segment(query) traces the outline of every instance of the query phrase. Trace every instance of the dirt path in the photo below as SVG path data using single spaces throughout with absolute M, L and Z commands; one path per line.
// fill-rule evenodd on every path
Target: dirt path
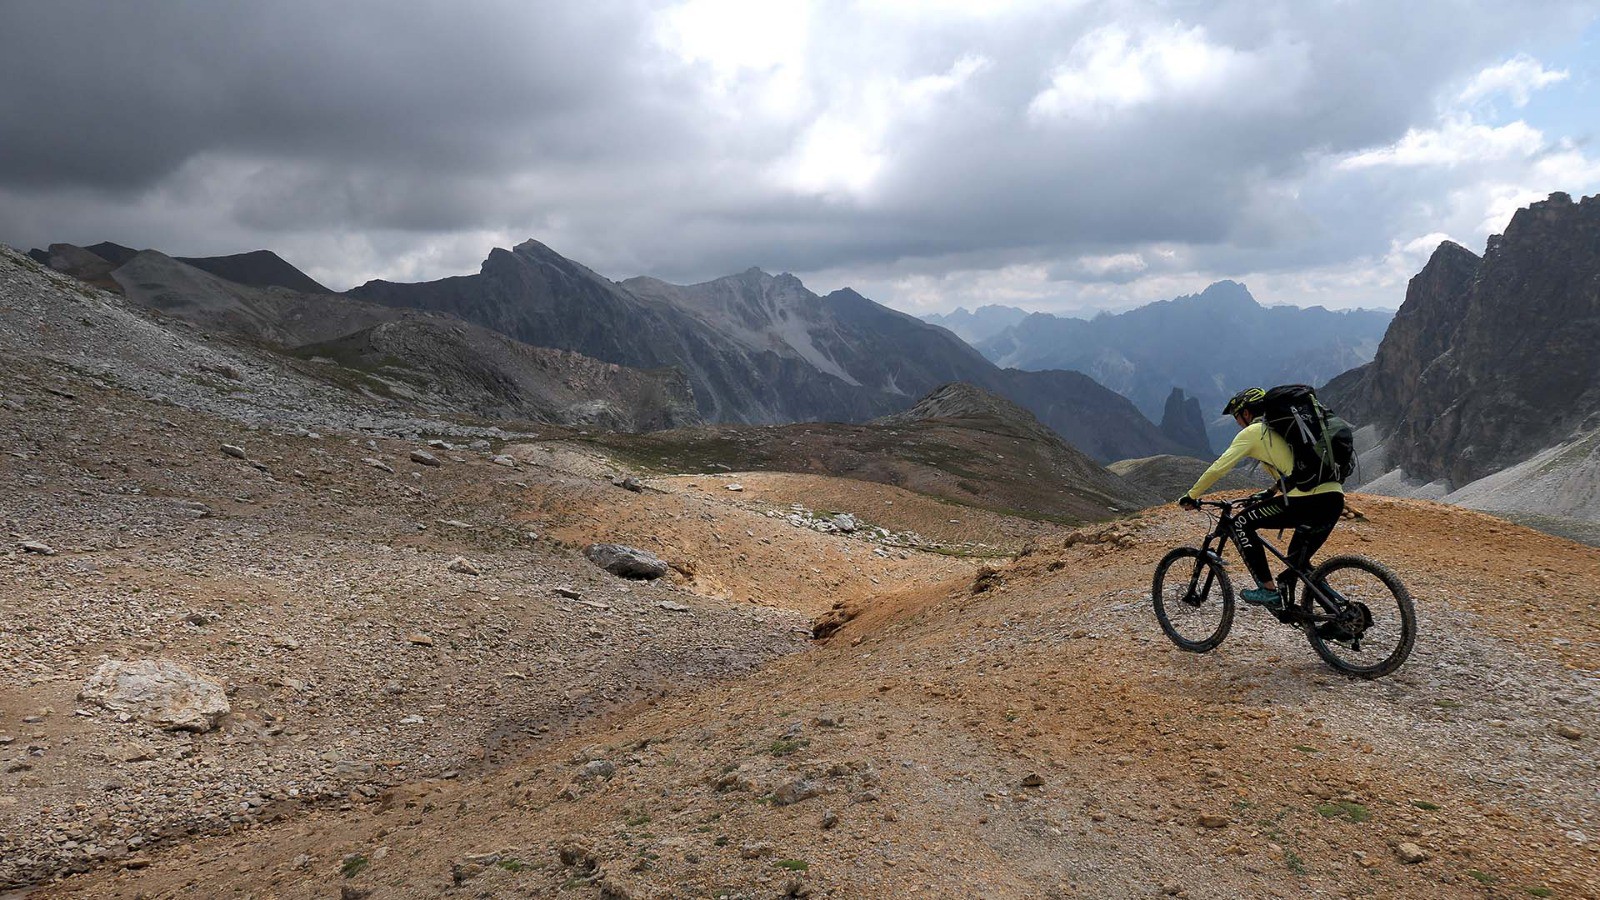
M 1093 897 L 1600 896 L 1595 838 L 1596 635 L 1585 604 L 1533 605 L 1547 590 L 1592 583 L 1600 553 L 1467 513 L 1423 503 L 1362 498 L 1366 519 L 1341 528 L 1329 552 L 1373 549 L 1406 575 L 1422 609 L 1422 640 L 1398 676 L 1379 682 L 1348 681 L 1320 665 L 1297 633 L 1245 611 L 1222 649 L 1202 657 L 1175 651 L 1156 628 L 1145 597 L 1150 569 L 1168 546 L 1195 536 L 1197 520 L 1174 510 L 1040 544 L 977 594 L 970 577 L 948 574 L 882 597 L 818 650 L 775 660 L 746 678 L 654 698 L 483 779 L 418 782 L 385 794 L 381 802 L 198 843 L 137 871 L 72 882 L 43 896 L 326 895 L 331 883 L 373 896 L 559 896 L 660 897 L 892 896 Z M 1414 844 L 1427 858 L 1404 863 L 1399 845 Z M 733 507 L 705 510 L 720 525 Z M 1556 725 L 1581 731 L 1578 741 L 1559 736 Z

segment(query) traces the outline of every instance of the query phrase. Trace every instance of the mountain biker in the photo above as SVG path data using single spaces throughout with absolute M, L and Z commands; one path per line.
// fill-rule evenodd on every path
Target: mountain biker
M 1239 391 L 1226 403 L 1223 412 L 1233 417 L 1241 430 L 1228 447 L 1177 503 L 1183 508 L 1198 508 L 1198 498 L 1246 456 L 1260 461 L 1277 480 L 1278 484 L 1251 497 L 1255 502 L 1233 520 L 1244 560 L 1258 587 L 1242 591 L 1240 596 L 1248 603 L 1278 608 L 1289 585 L 1280 585 L 1269 570 L 1266 555 L 1255 535 L 1259 529 L 1295 529 L 1286 555 L 1297 568 L 1308 569 L 1311 556 L 1325 543 L 1342 513 L 1345 500 L 1341 483 L 1332 480 L 1306 490 L 1294 489 L 1277 498 L 1285 485 L 1284 477 L 1293 470 L 1294 454 L 1287 440 L 1268 428 L 1259 415 L 1266 392 L 1258 386 Z M 1293 577 L 1286 571 L 1283 578 Z

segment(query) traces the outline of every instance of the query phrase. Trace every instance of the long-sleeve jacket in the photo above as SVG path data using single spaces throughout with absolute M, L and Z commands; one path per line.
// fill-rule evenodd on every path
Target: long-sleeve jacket
M 1220 456 L 1200 477 L 1188 493 L 1189 498 L 1197 499 L 1244 458 L 1248 457 L 1261 461 L 1274 478 L 1280 479 L 1293 470 L 1293 450 L 1286 440 L 1266 427 L 1264 421 L 1258 420 L 1244 427 Z M 1339 482 L 1326 482 L 1308 490 L 1296 489 L 1288 491 L 1287 496 L 1292 497 L 1343 491 Z

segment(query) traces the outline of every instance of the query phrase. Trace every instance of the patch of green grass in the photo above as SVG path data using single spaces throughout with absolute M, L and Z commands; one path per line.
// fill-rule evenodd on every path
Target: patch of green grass
M 808 863 L 802 860 L 789 859 L 780 860 L 775 863 L 777 867 L 793 871 L 806 871 L 809 867 Z
M 1424 811 L 1437 811 L 1443 808 L 1439 805 L 1428 801 L 1414 799 L 1410 801 L 1413 806 Z
M 1292 850 L 1284 849 L 1284 864 L 1290 871 L 1297 875 L 1303 876 L 1307 874 L 1307 869 L 1303 859 L 1296 853 Z
M 1433 701 L 1435 706 L 1444 709 L 1459 709 L 1462 705 L 1459 701 L 1448 699 L 1437 699 Z
M 1554 891 L 1546 887 L 1540 886 L 1529 886 L 1524 889 L 1529 894 L 1536 897 L 1550 897 L 1554 896 Z
M 1371 816 L 1370 811 L 1362 804 L 1346 801 L 1336 801 L 1331 803 L 1318 804 L 1315 808 L 1316 813 L 1322 817 L 1331 819 L 1342 818 L 1355 823 L 1366 822 Z
M 1486 885 L 1493 884 L 1497 879 L 1496 877 L 1476 869 L 1468 869 L 1465 874 L 1481 883 Z
M 1299 752 L 1311 754 L 1320 752 L 1319 748 L 1303 745 L 1296 745 L 1293 749 Z
M 774 756 L 784 756 L 792 754 L 803 748 L 809 744 L 809 740 L 801 738 L 793 739 L 780 738 L 773 741 L 767 751 Z
M 640 812 L 625 819 L 625 824 L 630 827 L 637 827 L 651 822 L 651 817 L 648 813 Z
M 542 867 L 543 863 L 530 863 L 514 858 L 506 858 L 497 862 L 496 866 L 508 872 L 517 873 L 528 870 Z
M 341 867 L 341 873 L 344 878 L 352 878 L 368 868 L 370 864 L 368 858 L 360 854 L 353 854 L 345 859 Z

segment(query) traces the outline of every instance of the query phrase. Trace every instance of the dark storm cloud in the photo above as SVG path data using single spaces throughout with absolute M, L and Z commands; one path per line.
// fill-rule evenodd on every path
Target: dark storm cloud
M 270 159 L 303 159 L 326 165 L 395 166 L 450 172 L 503 169 L 533 157 L 550 160 L 604 158 L 608 148 L 594 111 L 628 114 L 627 67 L 592 51 L 631 32 L 637 20 L 626 9 L 598 4 L 323 2 L 92 2 L 52 0 L 9 5 L 0 73 L 7 84 L 27 86 L 0 97 L 0 119 L 9 138 L 0 147 L 0 180 L 39 187 L 68 183 L 127 190 L 146 186 L 203 152 L 223 152 Z
M 1376 170 L 1356 188 L 1318 179 L 1332 157 L 1388 143 L 1435 120 L 1442 94 L 1480 69 L 1580 28 L 1593 17 L 1591 4 L 1247 2 L 1029 4 L 976 16 L 937 5 L 815 4 L 803 29 L 716 31 L 741 14 L 738 3 L 700 19 L 713 32 L 694 48 L 673 47 L 663 2 L 62 2 L 10 2 L 0 40 L 0 125 L 0 241 L 111 240 L 185 253 L 229 252 L 263 246 L 298 248 L 301 264 L 340 286 L 376 274 L 434 276 L 471 269 L 493 242 L 535 237 L 607 274 L 698 280 L 755 265 L 798 272 L 931 273 L 1038 263 L 1065 280 L 1119 284 L 1184 265 L 1195 271 L 1257 271 L 1316 266 L 1384 250 L 1422 185 L 1448 193 L 1450 181 Z M 1158 259 L 1153 244 L 1184 248 Z

